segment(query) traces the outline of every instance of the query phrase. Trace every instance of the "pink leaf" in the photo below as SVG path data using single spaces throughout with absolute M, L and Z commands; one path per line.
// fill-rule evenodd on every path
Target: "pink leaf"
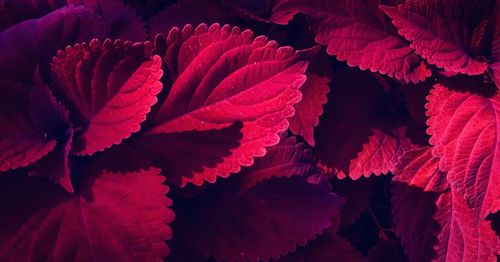
M 150 109 L 157 101 L 156 95 L 160 92 L 162 85 L 160 79 L 162 75 L 161 60 L 158 56 L 152 56 L 152 47 L 150 43 L 136 43 L 106 40 L 102 43 L 98 40 L 94 40 L 89 44 L 76 45 L 58 53 L 57 57 L 53 59 L 52 72 L 57 83 L 58 90 L 66 100 L 76 117 L 75 125 L 84 129 L 76 134 L 73 151 L 79 155 L 90 155 L 116 144 L 127 138 L 133 133 L 139 131 L 140 127 Z
M 39 260 L 62 261 L 85 261 L 90 260 L 99 261 L 111 259 L 121 261 L 158 261 L 169 252 L 165 241 L 173 235 L 167 224 L 173 220 L 175 214 L 167 208 L 171 205 L 171 200 L 164 196 L 169 189 L 162 184 L 164 178 L 159 175 L 159 170 L 152 170 L 123 174 L 115 174 L 104 171 L 97 174 L 86 172 L 82 177 L 82 182 L 79 188 L 79 194 L 70 194 L 38 178 L 25 178 L 18 176 L 0 176 L 0 213 L 9 215 L 0 216 L 0 256 L 9 261 L 35 261 Z
M 347 61 L 348 65 L 358 67 L 363 70 L 369 69 L 373 72 L 379 72 L 406 82 L 420 82 L 432 74 L 424 62 L 414 52 L 407 41 L 399 36 L 393 26 L 379 13 L 378 6 L 379 0 L 362 1 L 356 0 L 334 0 L 320 1 L 288 0 L 280 3 L 274 9 L 274 20 L 282 21 L 284 17 L 288 17 L 296 13 L 301 13 L 309 16 L 316 35 L 315 41 L 326 46 L 328 54 L 335 55 L 340 61 Z
M 440 158 L 440 169 L 446 172 L 452 188 L 458 193 L 464 197 L 468 206 L 474 209 L 474 218 L 476 222 L 486 217 L 489 212 L 494 212 L 499 209 L 500 189 L 497 182 L 500 178 L 500 95 L 496 89 L 496 93 L 489 97 L 485 97 L 478 94 L 472 94 L 463 90 L 453 91 L 446 88 L 457 88 L 462 82 L 450 80 L 445 88 L 444 84 L 437 84 L 431 92 L 426 105 L 429 125 L 428 132 L 431 136 L 430 143 L 434 145 L 433 153 Z M 485 88 L 477 81 L 475 86 L 480 90 Z
M 411 42 L 411 47 L 428 62 L 448 71 L 474 75 L 483 73 L 487 69 L 487 64 L 483 56 L 483 37 L 493 9 L 495 0 L 410 0 L 396 8 L 388 7 L 382 7 L 383 11 L 390 17 L 401 35 Z
M 497 246 L 500 242 L 486 219 L 475 223 L 473 208 L 472 210 L 453 188 L 450 189 L 445 173 L 439 170 L 439 159 L 431 154 L 431 147 L 425 147 L 407 153 L 402 159 L 395 176 L 392 202 L 393 202 L 393 214 L 397 225 L 396 232 L 401 236 L 402 242 L 409 254 L 410 258 L 416 261 L 424 260 L 441 261 L 496 261 Z M 408 210 L 409 205 L 414 207 Z
M 1 91 L 0 101 L 0 172 L 4 172 L 9 170 L 27 166 L 38 160 L 53 150 L 57 143 L 54 139 L 48 138 L 47 134 L 37 128 L 31 119 L 29 111 L 29 90 L 26 86 L 10 80 L 0 79 L 0 93 Z
M 288 118 L 294 114 L 293 105 L 301 99 L 300 87 L 306 80 L 304 73 L 308 64 L 307 60 L 312 51 L 296 52 L 291 47 L 278 47 L 277 43 L 261 36 L 254 39 L 252 31 L 247 30 L 242 32 L 238 27 L 222 26 L 215 24 L 209 27 L 202 23 L 195 29 L 189 24 L 181 30 L 174 28 L 166 38 L 161 37 L 157 39 L 157 51 L 163 55 L 169 73 L 169 77 L 174 80 L 170 92 L 155 118 L 153 126 L 145 135 L 192 131 L 201 131 L 226 128 L 236 121 L 242 122 L 240 146 L 232 150 L 230 155 L 214 168 L 207 168 L 203 171 L 194 174 L 192 178 L 185 178 L 183 184 L 190 182 L 200 185 L 205 181 L 214 182 L 218 176 L 226 177 L 231 173 L 238 172 L 241 166 L 251 166 L 254 157 L 264 155 L 267 147 L 277 144 L 279 140 L 278 133 L 288 128 Z

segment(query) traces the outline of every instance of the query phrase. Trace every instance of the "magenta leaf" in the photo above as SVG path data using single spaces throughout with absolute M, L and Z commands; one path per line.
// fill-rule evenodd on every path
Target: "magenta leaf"
M 307 60 L 315 50 L 295 51 L 289 47 L 278 47 L 277 43 L 262 36 L 255 38 L 250 30 L 241 31 L 238 27 L 222 26 L 215 24 L 209 27 L 203 23 L 195 28 L 190 25 L 185 26 L 182 30 L 175 28 L 165 37 L 157 37 L 157 51 L 163 56 L 170 78 L 174 80 L 168 96 L 161 106 L 151 129 L 145 135 L 193 131 L 202 131 L 225 128 L 237 121 L 242 122 L 240 145 L 231 151 L 230 155 L 214 168 L 207 168 L 201 172 L 195 173 L 192 178 L 183 178 L 183 184 L 189 182 L 199 185 L 206 181 L 214 182 L 218 176 L 226 177 L 231 173 L 238 172 L 241 166 L 252 166 L 254 156 L 263 156 L 266 152 L 265 148 L 279 143 L 278 133 L 288 128 L 288 118 L 294 114 L 294 106 L 301 98 L 300 87 L 306 80 L 304 73 L 308 64 Z
M 495 89 L 496 93 L 489 97 L 485 97 L 480 95 L 457 89 L 453 91 L 446 87 L 457 88 L 462 82 L 452 80 L 445 84 L 436 84 L 428 97 L 429 101 L 426 105 L 429 125 L 428 132 L 431 136 L 430 142 L 433 146 L 433 154 L 440 158 L 439 168 L 445 171 L 452 188 L 465 199 L 468 206 L 474 209 L 474 220 L 476 224 L 490 213 L 498 211 L 500 207 L 500 189 L 497 182 L 500 175 L 500 95 Z M 476 82 L 476 87 L 482 88 L 481 82 Z
M 168 247 L 164 241 L 171 237 L 172 233 L 167 224 L 174 219 L 174 213 L 168 208 L 172 201 L 164 195 L 169 191 L 162 183 L 164 178 L 158 175 L 160 171 L 155 169 L 123 174 L 114 174 L 106 171 L 97 173 L 85 172 L 78 194 L 70 194 L 38 178 L 26 178 L 16 175 L 0 177 L 0 212 L 8 215 L 0 217 L 0 256 L 7 261 L 23 261 L 46 260 L 60 261 L 77 260 L 107 260 L 111 258 L 122 261 L 141 260 L 158 260 L 169 253 Z
M 484 34 L 486 30 L 494 8 L 494 0 L 410 0 L 396 7 L 382 7 L 383 11 L 390 17 L 401 35 L 411 42 L 411 47 L 428 62 L 448 71 L 474 75 L 483 73 L 487 67 L 487 63 L 484 57 Z
M 119 143 L 140 129 L 140 124 L 146 119 L 146 115 L 157 101 L 156 95 L 161 91 L 162 85 L 160 81 L 162 74 L 160 57 L 152 55 L 152 46 L 148 41 L 144 44 L 140 43 L 123 42 L 119 40 L 113 42 L 108 39 L 102 43 L 98 40 L 94 40 L 89 44 L 76 45 L 58 53 L 52 64 L 52 72 L 57 83 L 57 89 L 63 96 L 76 116 L 75 126 L 82 128 L 76 135 L 72 151 L 79 155 L 89 155 Z
M 347 61 L 348 65 L 358 67 L 363 70 L 369 70 L 390 76 L 406 82 L 418 82 L 426 79 L 431 73 L 424 62 L 414 52 L 407 41 L 399 36 L 394 28 L 378 10 L 379 0 L 366 1 L 350 0 L 330 0 L 322 1 L 286 0 L 274 7 L 273 20 L 279 23 L 285 21 L 298 12 L 309 16 L 316 35 L 315 41 L 327 47 L 327 52 L 341 61 Z

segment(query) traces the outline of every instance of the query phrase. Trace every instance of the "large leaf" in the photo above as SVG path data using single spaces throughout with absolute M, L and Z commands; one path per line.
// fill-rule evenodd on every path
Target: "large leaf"
M 35 162 L 54 149 L 57 143 L 55 139 L 49 138 L 47 133 L 37 129 L 31 118 L 29 110 L 29 101 L 30 93 L 29 88 L 19 83 L 1 78 L 0 83 L 0 172 L 2 172 L 21 167 L 24 167 Z
M 426 105 L 429 125 L 428 132 L 431 136 L 430 143 L 434 145 L 433 153 L 440 158 L 440 169 L 446 172 L 452 188 L 464 197 L 468 206 L 475 210 L 474 220 L 476 224 L 491 212 L 495 212 L 499 210 L 500 189 L 497 184 L 500 177 L 500 95 L 497 90 L 489 97 L 484 96 L 457 89 L 462 83 L 458 81 L 447 81 L 446 86 L 438 83 L 431 92 Z M 479 90 L 488 88 L 477 81 L 474 86 L 469 87 Z M 455 88 L 455 90 L 451 90 L 446 87 Z
M 208 28 L 204 23 L 195 28 L 190 25 L 185 26 L 182 30 L 175 28 L 165 37 L 157 37 L 157 51 L 163 56 L 169 73 L 168 77 L 174 81 L 168 95 L 161 106 L 152 126 L 145 135 L 192 131 L 201 131 L 226 128 L 236 121 L 242 122 L 240 146 L 232 150 L 230 155 L 214 168 L 207 168 L 192 175 L 188 173 L 181 183 L 191 182 L 199 185 L 205 181 L 214 182 L 218 176 L 226 177 L 231 173 L 238 172 L 241 166 L 251 166 L 254 157 L 264 155 L 267 147 L 277 144 L 279 140 L 278 133 L 288 128 L 287 118 L 294 114 L 293 105 L 300 100 L 301 94 L 298 89 L 306 80 L 304 73 L 308 64 L 309 52 L 295 52 L 291 47 L 278 47 L 277 43 L 261 36 L 254 39 L 252 31 L 247 30 L 242 32 L 238 27 L 222 26 L 214 24 Z
M 325 1 L 317 0 L 312 1 L 298 0 L 281 1 L 273 10 L 274 12 L 272 20 L 280 22 L 285 18 L 296 13 L 301 13 L 309 16 L 316 35 L 315 41 L 327 46 L 327 52 L 342 61 L 347 61 L 348 65 L 358 67 L 363 70 L 369 69 L 374 72 L 376 71 L 407 82 L 420 82 L 432 74 L 423 61 L 414 52 L 407 41 L 399 36 L 393 26 L 380 13 L 378 9 L 379 0 L 360 1 L 356 0 L 329 0 Z
M 152 55 L 152 48 L 151 43 L 138 43 L 124 42 L 117 40 L 113 42 L 108 39 L 102 43 L 98 40 L 93 40 L 88 44 L 77 44 L 73 47 L 69 47 L 64 51 L 60 51 L 53 60 L 52 67 L 52 72 L 57 84 L 57 91 L 64 99 L 72 110 L 75 125 L 83 129 L 75 135 L 73 152 L 80 155 L 89 155 L 119 143 L 140 129 L 140 124 L 146 119 L 146 115 L 157 101 L 156 95 L 161 91 L 162 85 L 160 81 L 162 74 L 160 57 Z
M 35 177 L 27 178 L 19 176 L 0 176 L 0 210 L 3 215 L 0 218 L 0 257 L 6 261 L 102 261 L 111 259 L 118 261 L 157 261 L 168 254 L 168 247 L 164 241 L 169 239 L 172 233 L 167 224 L 173 220 L 174 214 L 168 208 L 172 201 L 165 196 L 168 190 L 162 183 L 164 178 L 159 175 L 159 170 L 152 169 L 133 173 L 117 174 L 106 172 L 92 173 L 84 172 L 78 195 L 68 193 L 55 186 Z
M 190 200 L 185 200 L 179 219 L 185 222 L 184 228 L 186 236 L 181 236 L 189 247 L 208 257 L 213 256 L 219 261 L 255 261 L 278 257 L 294 250 L 297 245 L 304 246 L 307 241 L 314 238 L 331 225 L 331 218 L 340 215 L 341 198 L 330 192 L 331 188 L 323 177 L 318 175 L 311 163 L 310 152 L 303 149 L 303 145 L 295 144 L 295 139 L 290 138 L 271 148 L 265 157 L 257 159 L 252 167 L 244 169 L 239 173 L 210 187 Z
M 415 261 L 496 261 L 499 241 L 493 230 L 489 226 L 489 222 L 483 219 L 480 223 L 475 222 L 473 209 L 468 206 L 464 200 L 454 189 L 450 189 L 445 173 L 439 170 L 439 159 L 433 156 L 430 147 L 424 147 L 406 154 L 402 159 L 394 178 L 393 199 L 393 212 L 396 224 L 396 230 L 411 259 Z M 413 208 L 409 209 L 410 204 Z
M 484 57 L 485 40 L 484 35 L 495 4 L 495 0 L 409 0 L 395 8 L 391 7 L 383 7 L 384 12 L 391 17 L 400 34 L 410 42 L 413 49 L 430 63 L 448 71 L 474 75 L 483 73 L 487 67 L 487 63 Z
M 0 34 L 0 71 L 3 75 L 25 83 L 31 84 L 35 69 L 38 63 L 42 64 L 41 73 L 46 73 L 47 69 L 45 66 L 58 50 L 65 48 L 68 45 L 78 42 L 90 41 L 93 38 L 104 38 L 108 33 L 108 26 L 93 12 L 81 6 L 67 6 L 40 18 L 25 21 L 11 27 Z

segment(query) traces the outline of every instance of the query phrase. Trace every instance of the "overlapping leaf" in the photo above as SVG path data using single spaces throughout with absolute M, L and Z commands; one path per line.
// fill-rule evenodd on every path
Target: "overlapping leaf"
M 447 85 L 437 84 L 428 96 L 427 113 L 429 117 L 428 123 L 429 127 L 428 132 L 431 136 L 430 143 L 434 145 L 433 153 L 440 158 L 440 169 L 446 172 L 453 189 L 463 196 L 468 206 L 474 209 L 474 218 L 476 225 L 490 213 L 499 210 L 500 189 L 497 182 L 500 174 L 500 95 L 497 90 L 489 97 L 471 93 L 467 91 L 458 89 L 460 82 L 450 81 Z M 487 85 L 476 82 L 475 86 L 469 88 L 486 89 Z M 448 87 L 456 89 L 451 91 Z
M 332 216 L 338 216 L 342 199 L 330 192 L 330 187 L 324 179 L 317 179 L 313 167 L 308 159 L 310 154 L 299 145 L 296 145 L 294 139 L 286 139 L 270 150 L 267 156 L 257 159 L 253 167 L 244 169 L 238 174 L 216 184 L 185 204 L 184 212 L 179 218 L 189 222 L 185 225 L 187 245 L 206 256 L 213 256 L 219 261 L 254 261 L 261 259 L 277 258 L 295 249 L 297 245 L 303 245 L 330 226 Z
M 140 129 L 140 125 L 145 119 L 152 105 L 157 102 L 156 95 L 161 91 L 162 85 L 159 80 L 162 76 L 161 59 L 157 56 L 152 56 L 152 43 L 139 43 L 123 42 L 119 40 L 113 42 L 108 39 L 102 43 L 98 40 L 94 40 L 88 44 L 76 45 L 58 53 L 57 57 L 53 59 L 52 72 L 56 82 L 58 91 L 72 110 L 75 125 L 83 129 L 76 134 L 73 152 L 80 155 L 89 155 L 119 143 Z
M 26 178 L 19 176 L 0 176 L 0 209 L 2 214 L 9 214 L 0 216 L 0 256 L 7 261 L 27 261 L 50 260 L 58 261 L 77 260 L 107 260 L 111 258 L 120 261 L 156 261 L 168 254 L 168 247 L 164 241 L 169 239 L 172 234 L 167 224 L 173 220 L 174 215 L 168 208 L 171 202 L 165 195 L 169 189 L 162 184 L 164 178 L 158 175 L 160 170 L 150 170 L 124 174 L 115 174 L 104 171 L 97 174 L 87 172 L 83 175 L 78 195 L 71 195 L 57 187 L 37 178 Z
M 463 198 L 452 188 L 450 189 L 445 173 L 439 170 L 439 159 L 433 156 L 429 146 L 410 152 L 403 157 L 396 173 L 393 192 L 393 212 L 397 226 L 396 231 L 401 237 L 402 241 L 411 259 L 418 261 L 422 260 L 429 261 L 496 261 L 499 240 L 486 220 L 475 222 L 473 209 L 467 205 Z M 409 204 L 415 208 L 408 209 Z
M 448 71 L 474 75 L 483 73 L 487 67 L 487 63 L 485 59 L 485 33 L 495 5 L 495 0 L 423 0 L 409 0 L 395 8 L 387 7 L 382 8 L 387 15 L 391 17 L 400 34 L 411 42 L 411 47 L 431 64 L 435 65 Z
M 351 66 L 356 66 L 363 70 L 369 69 L 374 72 L 376 71 L 407 82 L 416 82 L 421 81 L 430 76 L 430 71 L 420 57 L 414 53 L 407 41 L 399 36 L 393 26 L 380 13 L 378 9 L 379 1 L 375 0 L 366 1 L 350 0 L 317 0 L 313 1 L 295 0 L 281 1 L 274 9 L 272 21 L 280 23 L 285 23 L 296 13 L 306 14 L 310 17 L 316 36 L 315 40 L 319 43 L 327 46 L 327 52 L 342 61 L 346 61 Z
M 278 133 L 288 128 L 287 118 L 294 114 L 293 105 L 300 100 L 301 94 L 298 90 L 306 79 L 304 73 L 308 64 L 308 52 L 295 52 L 291 47 L 278 47 L 277 43 L 262 36 L 255 38 L 250 30 L 241 31 L 238 27 L 202 24 L 195 28 L 190 25 L 185 26 L 182 30 L 175 28 L 165 37 L 157 38 L 157 52 L 163 56 L 167 68 L 168 76 L 174 82 L 166 99 L 162 104 L 151 128 L 146 132 L 145 136 L 178 132 L 199 131 L 228 128 L 236 121 L 242 122 L 240 145 L 236 148 L 216 166 L 193 174 L 183 174 L 182 183 L 192 182 L 199 185 L 205 181 L 214 182 L 218 176 L 227 177 L 230 173 L 239 171 L 241 166 L 250 166 L 253 162 L 253 157 L 265 155 L 265 148 L 277 144 L 279 140 Z

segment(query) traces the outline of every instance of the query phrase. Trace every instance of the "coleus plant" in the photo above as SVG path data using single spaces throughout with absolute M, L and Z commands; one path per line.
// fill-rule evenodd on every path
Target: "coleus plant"
M 500 3 L 493 0 L 236 0 L 123 1 L 119 0 L 0 0 L 0 261 L 332 261 L 496 261 L 500 252 L 500 96 L 499 91 Z

